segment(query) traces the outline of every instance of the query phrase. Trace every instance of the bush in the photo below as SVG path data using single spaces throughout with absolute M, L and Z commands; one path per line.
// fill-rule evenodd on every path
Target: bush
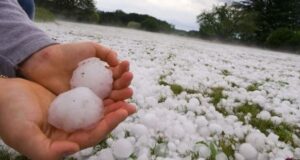
M 49 21 L 54 21 L 55 19 L 55 17 L 53 13 L 46 9 L 42 7 L 37 7 L 36 9 L 35 20 L 38 21 L 44 21 L 42 22 Z
M 271 33 L 268 37 L 266 43 L 269 46 L 273 48 L 285 48 L 289 47 L 289 41 L 293 38 L 294 32 L 286 28 L 279 28 Z
M 133 21 L 129 21 L 131 22 L 128 22 L 127 27 L 136 29 L 140 29 L 141 28 L 141 24 L 137 22 Z

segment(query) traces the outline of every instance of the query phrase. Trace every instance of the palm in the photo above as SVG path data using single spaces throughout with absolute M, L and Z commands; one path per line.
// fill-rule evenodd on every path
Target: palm
M 16 80 L 11 80 L 6 84 L 9 84 L 0 88 L 8 91 L 4 96 L 0 96 L 1 100 L 0 115 L 0 126 L 3 130 L 0 136 L 6 143 L 20 152 L 32 159 L 51 159 L 51 160 L 60 158 L 62 155 L 76 152 L 80 149 L 94 145 L 100 141 L 114 128 L 130 114 L 134 112 L 134 108 L 124 102 L 114 103 L 105 108 L 105 116 L 93 130 L 79 131 L 72 133 L 67 133 L 61 130 L 56 129 L 49 124 L 47 120 L 48 110 L 49 105 L 55 97 L 51 92 L 38 85 L 28 81 L 18 79 Z
M 70 89 L 70 85 L 69 83 L 73 72 L 77 66 L 79 62 L 85 59 L 92 57 L 97 57 L 104 61 L 108 63 L 111 68 L 113 72 L 114 79 L 113 90 L 109 98 L 117 101 L 124 100 L 128 98 L 132 95 L 132 91 L 128 87 L 132 79 L 132 74 L 128 72 L 129 68 L 129 62 L 118 62 L 116 53 L 102 46 L 98 45 L 94 43 L 78 43 L 76 44 L 72 44 L 54 45 L 46 48 L 42 50 L 35 54 L 29 59 L 21 66 L 21 70 L 25 77 L 38 83 L 42 85 L 54 93 L 57 94 L 61 93 Z

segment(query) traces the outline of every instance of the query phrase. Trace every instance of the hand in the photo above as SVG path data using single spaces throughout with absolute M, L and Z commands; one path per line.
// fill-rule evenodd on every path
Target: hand
M 49 46 L 41 50 L 34 54 L 20 66 L 21 73 L 28 79 L 38 83 L 42 85 L 54 93 L 57 94 L 61 93 L 70 89 L 70 80 L 73 72 L 77 67 L 79 62 L 85 59 L 92 57 L 97 57 L 104 61 L 108 63 L 111 68 L 113 72 L 114 81 L 113 86 L 113 90 L 108 98 L 117 101 L 122 101 L 131 97 L 133 93 L 131 89 L 127 87 L 130 85 L 133 75 L 129 71 L 129 62 L 125 61 L 118 63 L 117 55 L 114 51 L 92 42 L 81 43 L 59 44 Z
M 47 118 L 49 105 L 55 97 L 55 95 L 39 85 L 29 81 L 20 79 L 0 79 L 0 106 L 0 136 L 4 142 L 29 158 L 33 160 L 55 160 L 61 158 L 62 156 L 74 153 L 81 149 L 83 149 L 95 145 L 106 137 L 109 132 L 113 129 L 129 115 L 135 112 L 135 107 L 123 102 L 114 103 L 111 101 L 106 101 L 104 118 L 91 130 L 82 130 L 71 133 L 67 133 L 61 130 L 55 128 L 48 123 Z

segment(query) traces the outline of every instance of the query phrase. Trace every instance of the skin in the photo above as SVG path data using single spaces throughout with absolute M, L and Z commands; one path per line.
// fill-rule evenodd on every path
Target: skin
M 0 136 L 6 144 L 33 160 L 55 160 L 71 154 L 88 147 L 94 146 L 102 140 L 120 123 L 136 111 L 135 107 L 125 102 L 125 100 L 131 97 L 133 93 L 129 86 L 132 80 L 133 76 L 129 69 L 129 62 L 125 61 L 120 62 L 117 58 L 117 54 L 113 51 L 98 44 L 91 42 L 83 42 L 81 43 L 57 44 L 49 46 L 35 53 L 28 59 L 19 66 L 19 70 L 27 80 L 21 79 L 4 79 L 0 78 L 0 90 L 6 92 L 0 92 Z M 106 62 L 112 71 L 114 80 L 112 93 L 104 100 L 105 110 L 105 116 L 99 123 L 89 130 L 82 130 L 71 133 L 67 133 L 52 126 L 48 123 L 48 109 L 55 96 L 70 89 L 70 80 L 73 72 L 79 62 L 90 57 L 97 57 Z
M 82 130 L 71 133 L 67 133 L 52 126 L 48 123 L 48 107 L 55 97 L 55 95 L 43 87 L 35 83 L 22 79 L 0 79 L 0 84 L 6 84 L 4 85 L 0 85 L 0 90 L 5 91 L 0 93 L 0 135 L 5 143 L 33 160 L 54 160 L 62 158 L 62 156 L 74 153 L 82 149 L 96 145 L 100 141 L 104 139 L 115 127 L 129 116 L 135 112 L 135 107 L 125 102 L 118 102 L 114 103 L 110 100 L 106 100 L 105 111 L 104 117 L 93 129 L 87 130 Z

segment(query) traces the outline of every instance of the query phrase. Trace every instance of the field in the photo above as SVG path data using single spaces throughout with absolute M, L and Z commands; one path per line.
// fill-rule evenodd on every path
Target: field
M 59 21 L 55 23 L 41 23 L 37 25 L 59 42 L 71 42 L 91 40 L 107 46 L 118 52 L 120 59 L 131 61 L 131 70 L 135 77 L 132 84 L 134 95 L 130 101 L 137 106 L 138 112 L 117 127 L 106 140 L 93 147 L 76 154 L 68 159 L 110 160 L 115 159 L 131 159 L 145 160 L 149 159 L 190 160 L 206 159 L 215 160 L 235 159 L 240 160 L 296 159 L 300 159 L 300 56 L 289 54 L 258 49 L 207 42 L 197 39 L 118 28 L 65 22 Z

